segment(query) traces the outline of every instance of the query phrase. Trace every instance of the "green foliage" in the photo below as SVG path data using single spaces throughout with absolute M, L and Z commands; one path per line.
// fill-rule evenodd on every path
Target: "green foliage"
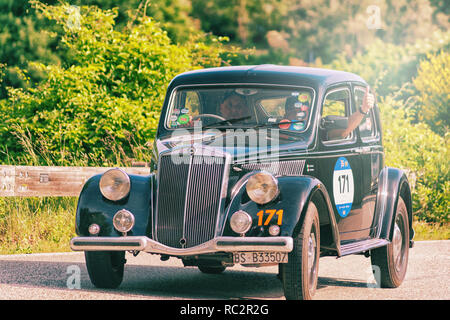
M 227 35 L 233 42 L 249 48 L 254 47 L 258 49 L 256 54 L 249 58 L 258 63 L 285 63 L 286 60 L 296 64 L 313 63 L 317 59 L 328 64 L 343 52 L 349 58 L 361 52 L 375 41 L 399 45 L 411 44 L 439 30 L 448 30 L 448 12 L 439 8 L 443 5 L 434 1 L 434 8 L 428 0 L 406 0 L 388 1 L 358 0 L 267 0 L 262 2 L 257 0 L 240 0 L 224 1 L 192 0 L 192 16 L 199 19 L 203 30 L 210 31 L 217 35 Z M 375 6 L 378 12 L 374 13 L 370 8 Z M 371 26 L 370 22 L 375 19 L 377 23 Z M 282 55 L 274 54 L 274 52 L 282 51 Z M 440 16 L 436 16 L 437 9 Z
M 350 58 L 343 54 L 340 55 L 326 67 L 356 73 L 365 79 L 376 91 L 378 95 L 385 96 L 397 91 L 404 86 L 404 84 L 411 81 L 417 74 L 417 68 L 421 60 L 425 59 L 428 54 L 436 52 L 440 50 L 447 50 L 450 46 L 450 32 L 442 32 L 438 31 L 430 35 L 430 38 L 417 40 L 414 44 L 402 46 L 387 43 L 377 40 L 371 44 L 362 52 Z M 417 92 L 408 92 L 404 91 L 405 96 L 417 95 Z
M 382 113 L 383 131 L 383 137 L 386 156 L 386 165 L 403 169 L 407 174 L 413 188 L 412 193 L 414 214 L 419 220 L 438 223 L 448 223 L 450 208 L 450 169 L 448 160 L 450 156 L 450 152 L 448 148 L 448 138 L 442 137 L 435 133 L 424 123 L 413 124 L 411 112 L 406 111 L 407 102 L 394 96 L 389 96 L 380 100 L 379 105 Z
M 0 75 L 3 79 L 3 84 L 0 80 L 0 99 L 6 97 L 6 86 L 25 87 L 26 85 L 17 72 L 17 67 L 22 68 L 29 68 L 29 63 L 35 61 L 39 61 L 43 63 L 58 63 L 60 60 L 58 55 L 54 52 L 57 42 L 48 32 L 43 32 L 40 30 L 45 23 L 41 16 L 34 11 L 29 4 L 27 0 L 0 0 L 0 62 L 6 65 L 3 75 Z M 30 69 L 30 75 L 33 81 L 40 81 L 43 75 L 36 70 Z M 52 31 L 51 26 L 47 26 L 47 31 Z
M 91 155 L 89 159 L 102 157 L 112 160 L 104 146 L 109 138 L 123 147 L 124 154 L 132 156 L 132 145 L 141 146 L 153 139 L 167 85 L 174 76 L 181 72 L 207 66 L 218 66 L 226 63 L 227 52 L 222 45 L 223 39 L 209 38 L 188 42 L 184 45 L 174 45 L 159 24 L 149 17 L 137 17 L 133 24 L 119 31 L 115 29 L 116 9 L 102 10 L 95 7 L 81 7 L 79 18 L 68 4 L 57 6 L 48 6 L 39 2 L 33 2 L 39 12 L 49 19 L 56 22 L 64 31 L 61 42 L 70 52 L 65 66 L 34 64 L 36 68 L 47 74 L 46 80 L 29 89 L 10 89 L 8 103 L 2 107 L 2 113 L 6 115 L 4 121 L 0 126 L 0 138 L 3 142 L 3 153 L 26 161 L 34 154 L 38 163 L 61 163 L 69 159 L 75 159 L 83 154 Z M 26 150 L 26 143 L 18 144 L 18 137 L 27 137 L 30 145 L 45 150 L 45 154 L 39 150 Z M 80 18 L 78 22 L 72 20 Z
M 419 109 L 421 111 L 417 112 L 417 118 L 426 123 L 436 132 L 441 135 L 445 135 L 448 131 L 450 126 L 450 114 L 449 110 L 450 106 L 450 53 L 443 51 L 438 54 L 429 54 L 426 60 L 422 61 L 420 65 L 417 77 L 413 81 L 415 87 L 418 91 Z

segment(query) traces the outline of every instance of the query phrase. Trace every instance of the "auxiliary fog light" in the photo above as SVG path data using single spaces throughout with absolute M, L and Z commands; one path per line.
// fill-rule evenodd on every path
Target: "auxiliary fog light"
M 245 234 L 250 228 L 252 224 L 252 219 L 250 215 L 244 211 L 240 210 L 232 214 L 230 221 L 230 225 L 232 230 L 237 233 L 241 234 Z
M 133 228 L 135 222 L 135 218 L 133 214 L 127 210 L 123 209 L 121 210 L 120 210 L 114 215 L 113 220 L 113 224 L 116 230 L 120 232 L 125 233 L 129 231 Z
M 278 225 L 271 225 L 269 228 L 269 234 L 272 236 L 276 236 L 280 234 L 280 226 Z
M 89 234 L 94 236 L 99 234 L 100 230 L 100 226 L 97 224 L 94 223 L 90 225 L 88 229 Z

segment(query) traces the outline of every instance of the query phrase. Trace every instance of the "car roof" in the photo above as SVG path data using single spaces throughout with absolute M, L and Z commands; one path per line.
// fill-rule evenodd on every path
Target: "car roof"
M 361 77 L 353 73 L 328 69 L 307 67 L 289 66 L 283 66 L 267 64 L 265 65 L 239 66 L 209 68 L 196 70 L 183 73 L 176 76 L 171 82 L 170 87 L 189 84 L 215 84 L 242 83 L 247 84 L 251 83 L 264 84 L 270 84 L 308 86 L 314 87 L 323 86 L 327 86 L 343 82 L 350 81 L 366 83 Z

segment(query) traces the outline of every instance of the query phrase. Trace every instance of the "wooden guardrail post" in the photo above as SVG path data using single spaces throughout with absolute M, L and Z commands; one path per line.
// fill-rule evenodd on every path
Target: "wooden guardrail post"
M 38 196 L 36 197 L 53 196 L 79 196 L 82 188 L 85 182 L 94 175 L 102 173 L 112 168 L 104 167 L 77 167 L 35 166 L 18 166 L 0 165 L 0 197 L 7 197 L 12 196 L 27 197 Z M 150 168 L 146 167 L 127 167 L 122 169 L 129 174 L 146 175 L 150 174 Z

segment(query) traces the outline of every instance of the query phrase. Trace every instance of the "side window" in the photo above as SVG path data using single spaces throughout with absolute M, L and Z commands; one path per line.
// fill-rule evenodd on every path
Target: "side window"
M 362 139 L 374 138 L 376 135 L 376 131 L 375 124 L 373 116 L 373 110 L 370 110 L 370 111 L 362 120 L 359 126 L 359 128 L 360 134 Z M 365 88 L 361 87 L 356 87 L 355 90 L 355 96 L 356 110 L 358 110 L 360 106 L 361 107 L 365 93 Z
M 333 90 L 327 93 L 323 104 L 321 122 L 321 137 L 323 141 L 334 141 L 351 140 L 353 137 L 353 132 L 346 137 L 341 136 L 348 125 L 348 117 L 350 113 L 350 90 L 346 88 L 339 89 Z

